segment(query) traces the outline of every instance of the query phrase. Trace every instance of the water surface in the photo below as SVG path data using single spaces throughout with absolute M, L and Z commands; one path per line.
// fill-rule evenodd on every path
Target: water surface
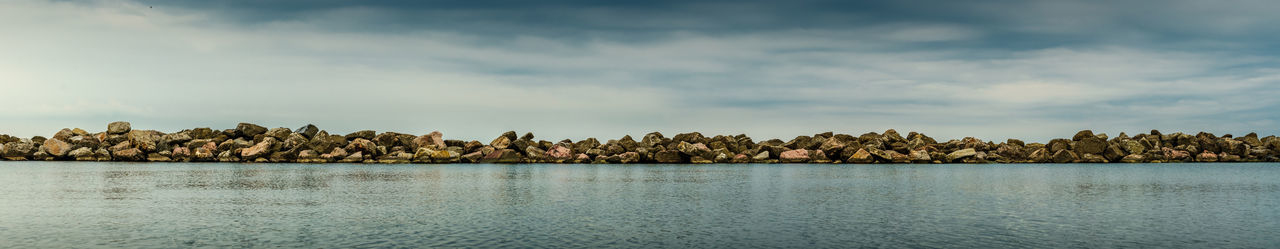
M 566 247 L 574 248 L 633 247 L 828 248 L 832 247 L 973 248 L 1153 247 L 1158 248 L 1280 248 L 1280 164 L 1246 164 L 898 165 L 536 165 L 158 164 L 63 162 L 0 162 L 0 248 L 90 247 L 165 248 L 210 247 Z

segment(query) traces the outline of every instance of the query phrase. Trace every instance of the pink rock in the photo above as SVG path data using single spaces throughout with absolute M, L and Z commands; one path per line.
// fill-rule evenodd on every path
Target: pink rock
M 799 149 L 795 150 L 791 150 L 782 152 L 779 157 L 782 162 L 792 163 L 801 162 L 807 162 L 810 158 L 810 154 L 808 150 L 804 149 Z
M 566 147 L 557 144 L 552 146 L 546 153 L 546 155 L 552 158 L 561 159 L 567 159 L 572 157 L 572 153 L 570 149 Z
M 438 131 L 434 131 L 430 133 L 418 137 L 413 140 L 414 145 L 420 147 L 432 147 L 435 149 L 442 149 L 447 147 L 444 142 L 442 137 L 442 133 Z

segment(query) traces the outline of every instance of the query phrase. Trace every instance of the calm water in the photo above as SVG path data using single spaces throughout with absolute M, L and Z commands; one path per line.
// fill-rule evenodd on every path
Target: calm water
M 706 166 L 494 165 L 405 165 L 169 164 L 0 162 L 0 248 L 71 247 L 183 248 L 188 247 L 633 247 L 824 248 L 828 247 L 977 248 L 1147 247 L 1244 248 L 1280 248 L 1280 164 L 1046 165 L 710 165 Z

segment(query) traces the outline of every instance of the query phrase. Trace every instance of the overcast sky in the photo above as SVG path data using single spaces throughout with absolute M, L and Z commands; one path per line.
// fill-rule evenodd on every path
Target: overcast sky
M 170 132 L 193 127 L 233 128 L 238 121 L 291 129 L 311 122 L 335 134 L 364 129 L 422 134 L 439 129 L 449 138 L 488 140 L 506 130 L 531 131 L 541 139 L 638 136 L 651 131 L 751 135 L 759 140 L 833 131 L 856 134 L 895 128 L 900 132 L 919 131 L 943 140 L 969 136 L 1000 140 L 1011 137 L 1041 141 L 1091 128 L 1096 132 L 1199 131 L 1241 134 L 1255 131 L 1266 136 L 1280 131 L 1280 2 L 1177 0 L 1143 1 L 886 1 L 877 4 L 842 1 L 437 1 L 254 0 L 56 1 L 8 0 L 0 6 L 0 133 L 24 136 L 49 135 L 66 126 L 101 132 L 111 120 L 131 120 L 135 129 L 155 129 Z

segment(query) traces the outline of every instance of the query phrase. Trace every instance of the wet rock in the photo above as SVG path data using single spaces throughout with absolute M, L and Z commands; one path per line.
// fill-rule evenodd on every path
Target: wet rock
M 129 122 L 119 121 L 115 121 L 117 122 L 112 122 L 108 124 L 107 130 L 107 134 L 121 135 L 131 131 L 131 125 Z

